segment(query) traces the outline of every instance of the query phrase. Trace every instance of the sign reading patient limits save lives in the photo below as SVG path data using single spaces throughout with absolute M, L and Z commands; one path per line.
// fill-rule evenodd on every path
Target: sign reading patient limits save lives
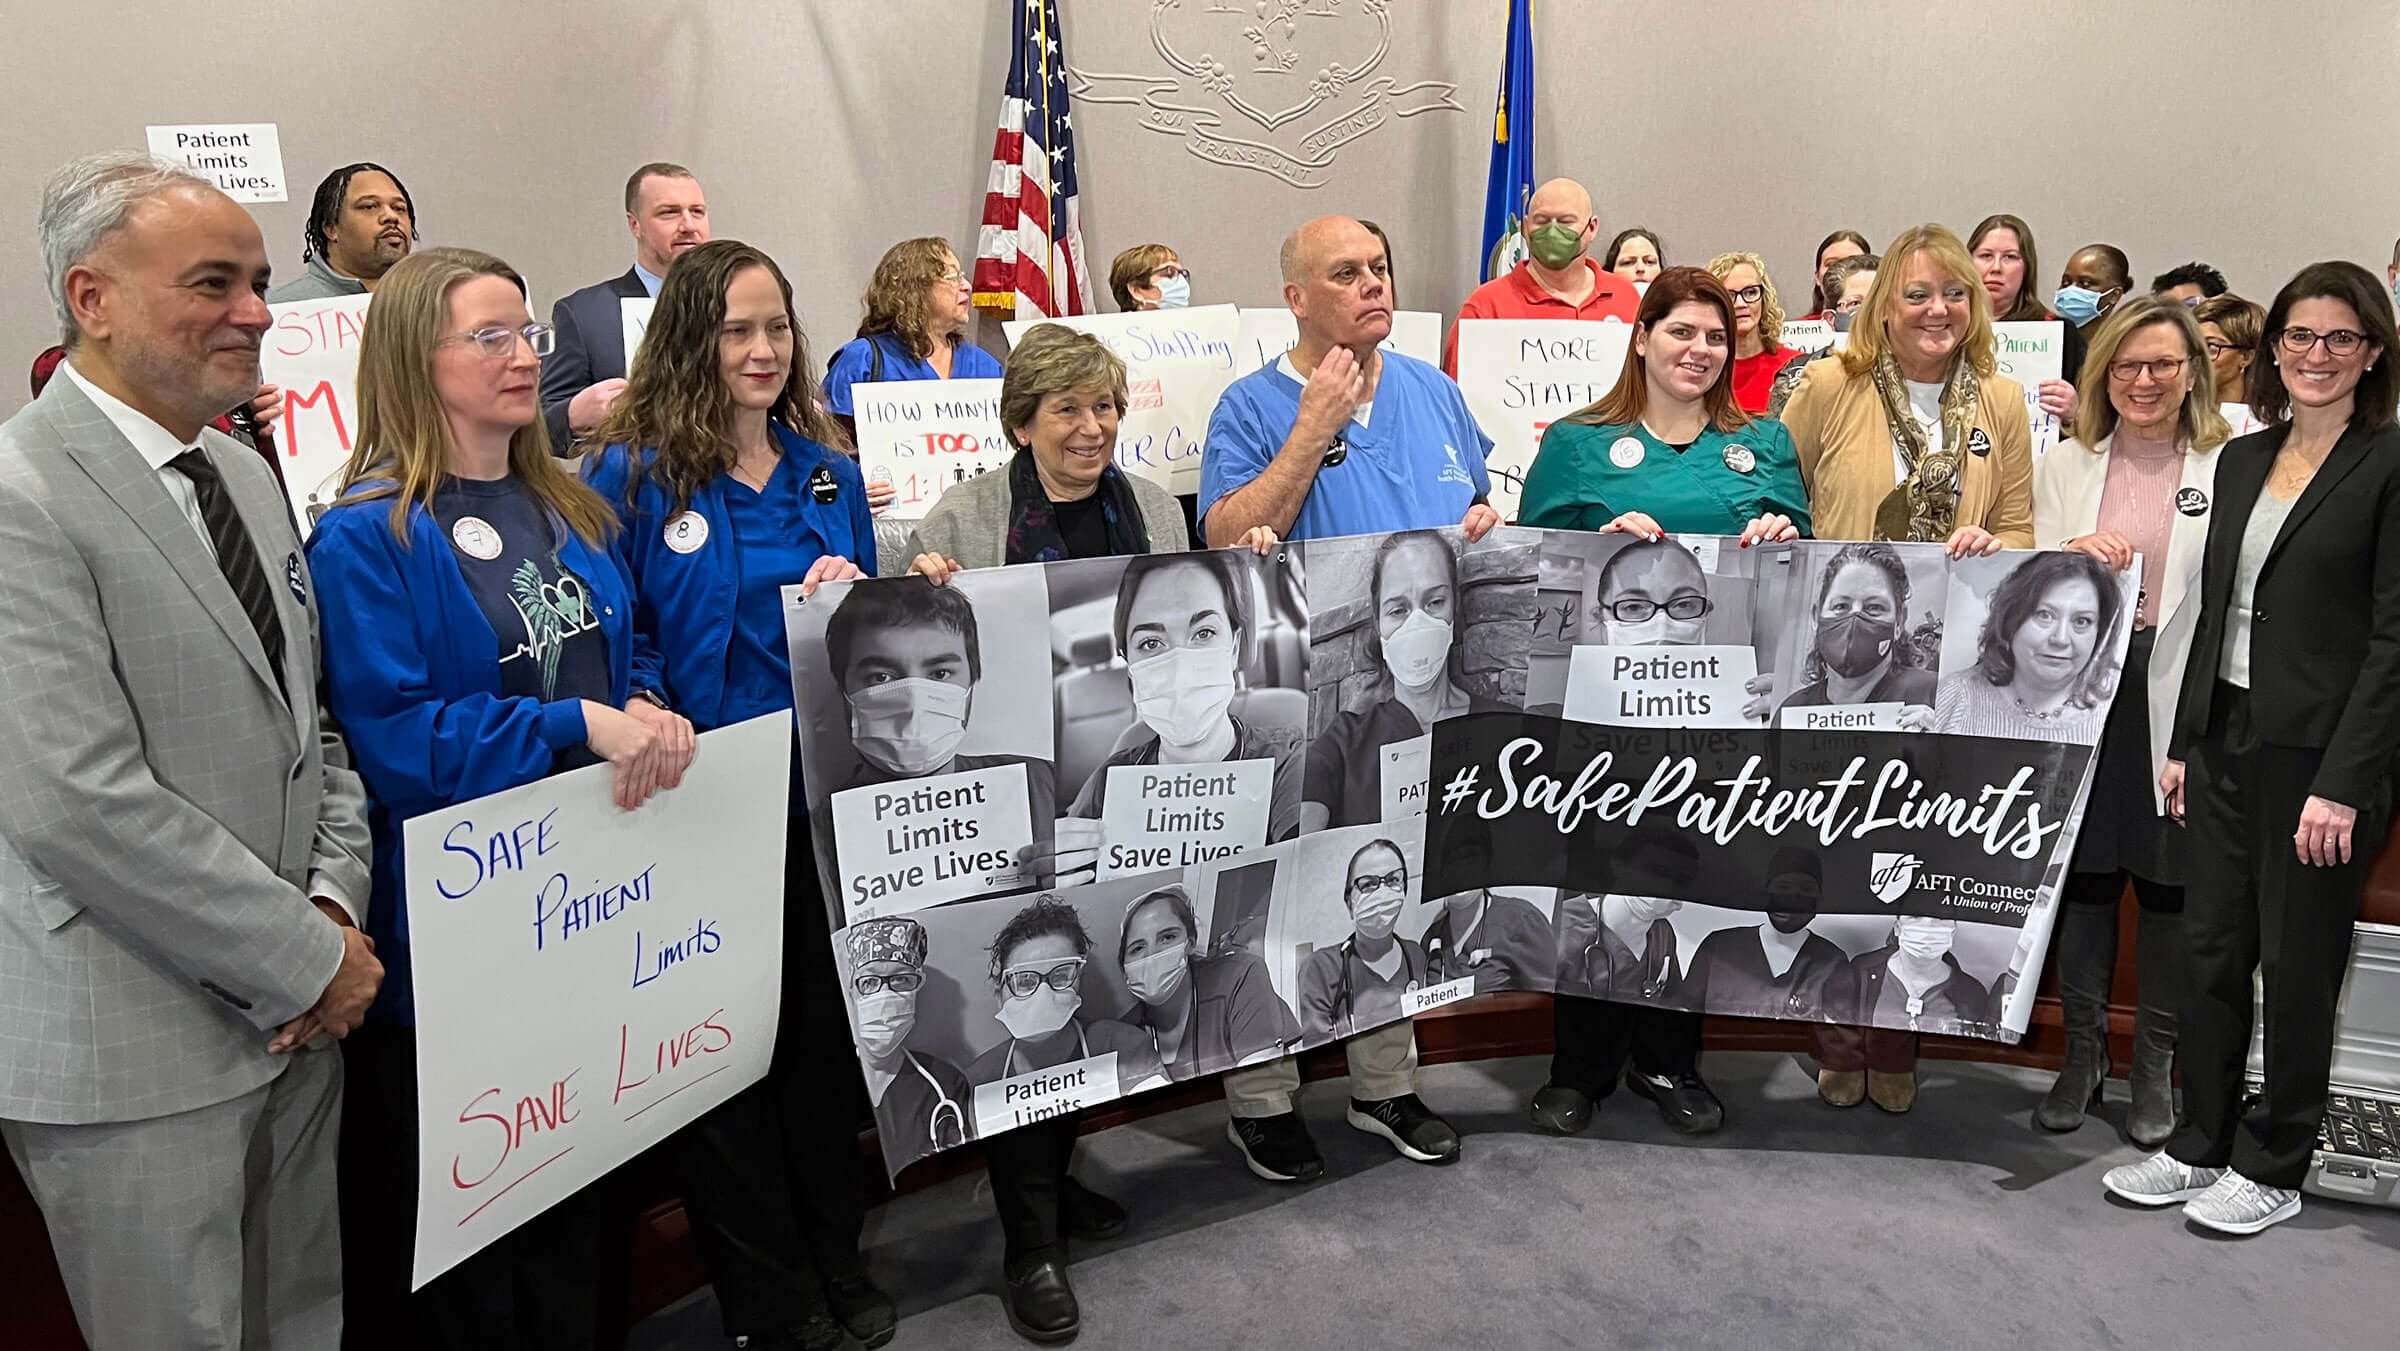
M 237 203 L 282 202 L 288 197 L 276 123 L 257 124 L 200 124 L 145 127 L 149 153 L 183 166 L 209 179 Z

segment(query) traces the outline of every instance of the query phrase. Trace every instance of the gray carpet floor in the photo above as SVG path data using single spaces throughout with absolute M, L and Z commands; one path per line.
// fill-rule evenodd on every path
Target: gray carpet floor
M 2309 1198 L 2301 1217 L 2249 1241 L 2204 1236 L 2172 1210 L 2144 1211 L 2107 1198 L 2097 1181 L 2106 1168 L 2139 1156 L 2120 1136 L 2123 1083 L 2080 1133 L 2049 1136 L 2028 1124 L 2046 1073 L 1959 1062 L 1926 1062 L 1920 1105 L 1906 1118 L 1821 1105 L 1806 1061 L 1782 1055 L 1712 1053 L 1704 1067 L 1730 1110 L 1726 1131 L 1698 1142 L 1669 1133 L 1649 1104 L 1620 1090 L 1578 1140 L 1535 1135 L 1523 1111 L 1547 1064 L 1532 1058 L 1426 1069 L 1421 1094 L 1465 1134 L 1464 1159 L 1445 1169 L 1409 1163 L 1341 1121 L 1346 1080 L 1310 1085 L 1302 1104 L 1329 1165 L 1326 1179 L 1303 1188 L 1257 1182 L 1224 1140 L 1222 1107 L 1197 1107 L 1084 1138 L 1076 1174 L 1130 1207 L 1134 1225 L 1117 1241 L 1078 1248 L 1073 1273 L 1084 1316 L 1079 1347 L 1347 1348 L 1572 1346 L 1581 1348 L 2400 1347 L 2400 1213 Z M 1000 1240 L 981 1173 L 903 1197 L 870 1213 L 866 1237 L 874 1273 L 903 1309 L 894 1351 L 1021 1347 L 999 1305 Z M 725 1346 L 706 1290 L 642 1324 L 635 1351 L 694 1351 Z

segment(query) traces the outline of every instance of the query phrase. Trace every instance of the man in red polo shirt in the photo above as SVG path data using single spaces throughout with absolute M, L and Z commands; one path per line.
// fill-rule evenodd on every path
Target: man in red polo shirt
M 1477 288 L 1462 305 L 1458 319 L 1569 319 L 1635 321 L 1640 300 L 1632 283 L 1604 270 L 1586 254 L 1598 228 L 1589 193 L 1577 182 L 1561 178 L 1545 182 L 1531 197 L 1523 227 L 1530 256 L 1510 272 Z M 1454 323 L 1445 350 L 1444 369 L 1455 378 L 1457 327 Z

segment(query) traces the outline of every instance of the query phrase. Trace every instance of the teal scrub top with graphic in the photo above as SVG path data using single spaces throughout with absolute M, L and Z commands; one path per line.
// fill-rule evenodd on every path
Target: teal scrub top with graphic
M 1524 483 L 1518 522 L 1533 527 L 1597 530 L 1628 511 L 1644 512 L 1670 533 L 1737 535 L 1755 517 L 1771 513 L 1787 516 L 1804 537 L 1811 531 L 1808 501 L 1789 434 L 1779 420 L 1754 419 L 1738 431 L 1726 434 L 1711 427 L 1686 449 L 1678 450 L 1641 426 L 1599 427 L 1563 421 L 1549 425 Z

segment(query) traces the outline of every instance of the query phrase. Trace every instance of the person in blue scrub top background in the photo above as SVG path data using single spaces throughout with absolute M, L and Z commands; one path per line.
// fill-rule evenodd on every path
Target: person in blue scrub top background
M 862 297 L 863 316 L 855 339 L 835 350 L 828 363 L 823 390 L 825 405 L 846 430 L 855 432 L 852 385 L 862 382 L 994 378 L 1003 375 L 1001 360 L 963 337 L 973 314 L 970 279 L 946 240 L 924 236 L 892 245 L 881 258 Z
M 794 699 L 781 591 L 867 576 L 875 560 L 864 480 L 818 401 L 788 281 L 768 254 L 736 240 L 716 240 L 686 252 L 671 269 L 624 391 L 594 438 L 605 447 L 585 472 L 624 523 L 616 548 L 636 589 L 636 624 L 657 648 L 664 670 L 663 699 L 705 730 L 775 713 L 789 720 Z M 784 985 L 774 1055 L 767 1078 L 688 1126 L 673 1142 L 684 1201 L 730 1337 L 836 1347 L 847 1334 L 873 1347 L 891 1339 L 896 1307 L 869 1279 L 859 1246 L 865 1208 L 855 1129 L 866 1113 L 866 1091 L 851 1041 L 795 758 L 786 853 Z
M 367 1022 L 344 1042 L 348 1081 L 341 1158 L 347 1347 L 592 1347 L 597 1336 L 598 1236 L 607 1222 L 597 1187 L 584 1189 L 410 1294 L 417 1121 L 414 1012 L 400 822 L 589 763 L 613 764 L 616 803 L 629 810 L 680 779 L 695 745 L 689 723 L 639 696 L 656 682 L 656 662 L 634 629 L 631 586 L 606 544 L 617 522 L 605 503 L 551 456 L 540 416 L 539 369 L 552 332 L 529 318 L 524 281 L 500 259 L 464 249 L 431 249 L 402 260 L 382 278 L 359 345 L 359 429 L 336 504 L 324 513 L 307 547 L 319 602 L 327 705 L 346 732 L 371 801 L 375 854 L 368 928 L 389 974 Z

